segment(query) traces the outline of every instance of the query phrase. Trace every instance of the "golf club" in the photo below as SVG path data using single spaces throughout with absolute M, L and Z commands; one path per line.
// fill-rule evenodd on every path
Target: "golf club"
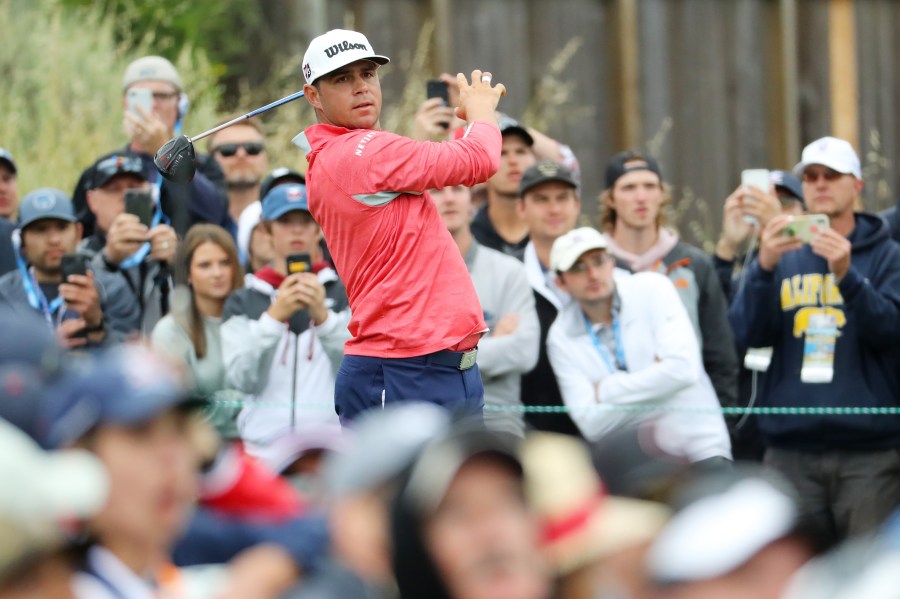
M 157 153 L 154 159 L 155 166 L 163 177 L 172 181 L 184 183 L 193 180 L 197 165 L 196 156 L 193 143 L 226 128 L 276 107 L 304 96 L 304 91 L 299 91 L 213 128 L 209 130 L 192 137 L 182 135 L 172 139 L 164 144 Z

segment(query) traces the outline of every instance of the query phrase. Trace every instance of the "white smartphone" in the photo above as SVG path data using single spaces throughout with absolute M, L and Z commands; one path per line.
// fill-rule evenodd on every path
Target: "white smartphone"
M 770 171 L 767 169 L 744 169 L 741 174 L 741 182 L 742 186 L 753 186 L 767 193 L 771 186 Z M 744 215 L 744 221 L 750 224 L 758 224 L 757 219 L 751 216 Z M 750 197 L 745 195 L 745 198 Z
M 153 95 L 152 90 L 144 88 L 130 88 L 127 92 L 126 97 L 127 109 L 131 112 L 140 117 L 142 116 L 136 106 L 140 106 L 148 113 L 152 112 L 153 108 Z

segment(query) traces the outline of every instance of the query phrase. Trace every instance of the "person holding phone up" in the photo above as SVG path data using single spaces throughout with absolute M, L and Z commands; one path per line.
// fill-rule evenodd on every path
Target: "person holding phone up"
M 804 220 L 784 214 L 773 217 L 762 231 L 758 256 L 753 260 L 728 314 L 737 340 L 742 347 L 773 347 L 772 357 L 759 394 L 760 407 L 879 408 L 900 407 L 900 247 L 890 238 L 887 224 L 876 215 L 853 211 L 860 199 L 863 183 L 858 155 L 847 141 L 827 136 L 808 145 L 794 170 L 803 182 L 803 194 L 810 213 Z M 872 531 L 900 505 L 900 417 L 889 415 L 846 415 L 823 412 L 797 416 L 758 415 L 757 420 L 766 447 L 764 463 L 783 471 L 795 484 L 800 495 L 802 516 L 830 542 Z M 805 225 L 818 215 L 827 216 L 827 227 Z
M 340 428 L 333 404 L 335 376 L 343 356 L 343 345 L 347 338 L 348 304 L 345 289 L 334 269 L 323 260 L 320 243 L 323 232 L 309 212 L 305 185 L 283 184 L 271 189 L 262 201 L 262 222 L 271 237 L 274 259 L 270 265 L 246 277 L 244 287 L 233 292 L 225 302 L 221 334 L 226 381 L 230 387 L 246 393 L 248 400 L 238 419 L 238 427 L 248 453 L 263 459 L 278 449 L 272 443 L 288 433 L 300 436 L 328 431 L 339 432 Z
M 74 253 L 81 238 L 81 225 L 77 222 L 71 201 L 62 191 L 43 187 L 26 195 L 20 204 L 17 237 L 17 269 L 0 277 L 0 305 L 18 313 L 38 313 L 55 332 L 61 345 L 68 349 L 92 348 L 123 340 L 136 316 L 135 308 L 129 300 L 123 283 L 117 277 L 87 269 L 85 257 Z
M 122 279 L 126 286 L 126 292 L 138 308 L 139 318 L 135 320 L 132 330 L 148 336 L 161 317 L 168 313 L 169 303 L 168 295 L 172 286 L 169 266 L 173 265 L 178 247 L 178 240 L 174 228 L 168 224 L 152 222 L 153 203 L 152 194 L 153 190 L 146 178 L 141 159 L 134 154 L 121 153 L 102 158 L 90 169 L 93 175 L 87 183 L 87 204 L 96 222 L 95 232 L 81 243 L 80 250 L 92 257 L 94 268 L 111 273 Z

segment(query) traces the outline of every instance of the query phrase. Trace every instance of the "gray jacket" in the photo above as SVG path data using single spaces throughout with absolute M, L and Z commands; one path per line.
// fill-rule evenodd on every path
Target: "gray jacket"
M 100 345 L 104 346 L 125 340 L 138 318 L 137 310 L 121 280 L 95 268 L 94 274 L 107 334 Z M 23 286 L 21 274 L 18 269 L 0 276 L 0 304 L 7 306 L 17 313 L 37 313 L 29 302 Z
M 514 258 L 478 244 L 475 240 L 464 257 L 484 313 L 485 320 L 492 329 L 503 317 L 513 314 L 518 316 L 518 328 L 511 334 L 499 337 L 487 335 L 480 340 L 477 361 L 484 382 L 485 406 L 484 420 L 487 428 L 525 435 L 524 412 L 514 409 L 522 406 L 520 397 L 521 375 L 533 369 L 538 360 L 540 329 L 534 298 L 523 264 Z

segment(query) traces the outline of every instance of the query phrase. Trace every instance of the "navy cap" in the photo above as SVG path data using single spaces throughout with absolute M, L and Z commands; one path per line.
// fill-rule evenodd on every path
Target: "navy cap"
M 48 391 L 44 416 L 48 423 L 46 438 L 41 440 L 46 447 L 60 447 L 72 444 L 98 425 L 113 425 L 134 426 L 146 423 L 173 407 L 197 402 L 189 397 L 183 382 L 171 366 L 147 348 L 136 345 L 126 345 L 96 356 L 87 356 Z
M 292 211 L 305 211 L 309 212 L 306 190 L 306 186 L 301 184 L 289 184 L 287 185 L 280 185 L 275 187 L 269 191 L 262 201 L 262 219 L 266 221 L 276 220 L 283 215 Z
M 275 187 L 284 183 L 294 183 L 305 184 L 305 177 L 298 171 L 285 167 L 280 167 L 271 171 L 263 180 L 260 185 L 259 197 L 263 198 Z
M 641 170 L 647 170 L 653 172 L 662 180 L 662 174 L 658 162 L 652 157 L 637 150 L 628 150 L 615 155 L 607 164 L 605 176 L 606 188 L 612 188 L 617 180 L 624 175 L 629 172 Z
M 70 222 L 75 222 L 76 218 L 73 205 L 67 194 L 60 190 L 52 188 L 41 188 L 27 194 L 22 199 L 19 206 L 19 228 L 23 229 L 34 222 L 43 219 L 55 219 Z
M 802 184 L 798 178 L 792 172 L 781 170 L 774 170 L 770 172 L 770 180 L 775 186 L 793 195 L 799 202 L 805 206 Z
M 512 135 L 516 135 L 523 139 L 528 146 L 534 146 L 534 139 L 524 126 L 514 119 L 506 115 L 501 115 L 498 121 L 498 126 L 501 132 L 502 136 Z
M 12 155 L 9 151 L 4 148 L 0 147 L 0 161 L 7 163 L 13 174 L 17 174 L 17 167 L 14 160 Z
M 121 175 L 129 175 L 145 181 L 147 180 L 142 160 L 135 154 L 113 154 L 102 158 L 95 163 L 92 168 L 92 174 L 89 185 L 89 189 L 94 189 L 102 187 L 115 177 Z

